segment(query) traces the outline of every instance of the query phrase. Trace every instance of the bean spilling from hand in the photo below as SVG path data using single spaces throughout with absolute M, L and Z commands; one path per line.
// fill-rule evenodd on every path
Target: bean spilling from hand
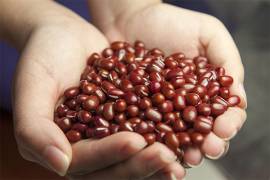
M 163 143 L 182 159 L 183 154 L 182 150 L 189 146 L 200 146 L 204 141 L 204 137 L 211 132 L 216 118 L 222 114 L 230 107 L 237 106 L 240 102 L 240 98 L 230 93 L 230 87 L 233 83 L 233 77 L 226 75 L 224 67 L 216 67 L 210 63 L 206 57 L 199 56 L 192 59 L 188 58 L 182 53 L 175 53 L 166 57 L 163 51 L 157 48 L 151 49 L 147 49 L 144 43 L 140 41 L 136 41 L 133 46 L 126 42 L 115 41 L 111 45 L 111 47 L 104 49 L 101 54 L 94 53 L 88 58 L 86 67 L 82 73 L 79 85 L 68 88 L 63 94 L 64 102 L 56 107 L 55 114 L 55 122 L 66 135 L 67 139 L 72 143 L 88 138 L 102 138 L 121 131 L 128 131 L 141 134 L 149 145 L 157 141 Z

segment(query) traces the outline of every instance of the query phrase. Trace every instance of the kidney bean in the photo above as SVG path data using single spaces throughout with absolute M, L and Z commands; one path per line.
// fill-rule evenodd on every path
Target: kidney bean
M 132 83 L 128 80 L 126 79 L 122 79 L 120 83 L 120 86 L 121 90 L 125 91 L 123 92 L 132 91 L 134 87 L 133 87 Z
M 125 43 L 121 41 L 116 41 L 112 43 L 111 44 L 111 48 L 112 50 L 116 50 L 123 49 L 125 47 Z
M 182 77 L 175 77 L 171 79 L 170 82 L 173 86 L 173 87 L 177 89 L 178 88 L 183 87 L 185 83 L 185 79 Z
M 118 99 L 119 98 L 123 96 L 124 96 L 124 92 L 121 90 L 116 88 L 114 89 L 107 90 L 109 91 L 107 93 L 110 98 Z
M 180 94 L 176 94 L 173 99 L 173 103 L 175 110 L 183 110 L 186 106 L 186 101 L 184 96 Z
M 139 108 L 135 105 L 131 105 L 127 107 L 127 115 L 130 117 L 136 117 L 139 113 Z
M 103 57 L 107 58 L 112 56 L 113 54 L 113 50 L 110 48 L 105 48 L 102 52 Z
M 108 92 L 110 90 L 112 90 L 116 88 L 114 85 L 115 84 L 110 83 L 112 82 L 106 81 L 102 81 L 101 86 L 103 91 Z
M 72 143 L 74 143 L 80 140 L 81 140 L 82 137 L 80 132 L 73 130 L 69 130 L 66 134 L 67 139 Z
M 195 85 L 190 83 L 187 83 L 183 85 L 183 87 L 187 92 L 191 92 L 195 87 Z
M 175 68 L 177 69 L 173 69 L 169 71 L 166 75 L 166 79 L 169 80 L 175 77 L 180 76 L 180 77 L 184 75 L 183 71 L 179 68 Z
M 165 58 L 164 64 L 165 62 L 165 67 L 168 68 L 173 69 L 177 67 L 178 65 L 177 60 L 176 62 L 172 56 L 167 56 L 169 57 Z
M 211 102 L 214 103 L 218 103 L 223 105 L 227 107 L 228 106 L 228 102 L 226 100 L 219 96 L 214 96 L 216 97 L 211 98 Z
M 80 110 L 72 111 L 74 110 L 69 110 L 68 112 L 67 110 L 66 117 L 69 118 L 72 122 L 76 122 L 77 120 L 77 115 L 78 113 L 76 112 Z
M 93 65 L 95 61 L 101 59 L 100 55 L 98 53 L 94 53 L 88 58 L 87 63 L 90 67 L 91 66 Z
M 180 89 L 176 89 L 175 92 L 177 94 L 184 96 L 188 93 L 186 89 L 182 88 L 178 88 Z
M 147 110 L 146 108 L 145 114 L 146 118 L 152 121 L 156 122 L 160 122 L 162 120 L 162 116 L 161 113 L 156 110 L 152 108 L 148 108 Z
M 222 67 L 218 67 L 215 69 L 218 76 L 218 77 L 226 75 L 225 74 L 225 69 Z
M 149 75 L 150 82 L 151 81 L 161 82 L 164 81 L 164 77 L 158 72 L 151 72 Z
M 221 87 L 219 91 L 221 92 L 219 92 L 221 97 L 225 99 L 228 99 L 230 96 L 230 92 L 228 88 L 226 87 L 222 87 L 222 89 Z
M 193 106 L 188 106 L 184 109 L 183 114 L 183 119 L 188 122 L 194 122 L 197 117 L 197 111 L 195 107 Z
M 64 96 L 68 99 L 70 99 L 76 97 L 79 93 L 80 92 L 78 87 L 72 87 L 68 88 L 66 91 L 65 89 Z
M 148 132 L 148 124 L 146 122 L 142 121 L 136 125 L 134 129 L 135 131 L 136 132 L 140 134 L 144 134 Z
M 208 88 L 208 92 L 207 93 L 209 96 L 210 97 L 216 96 L 219 92 L 220 88 L 219 86 L 211 86 Z
M 74 99 L 69 99 L 64 102 L 64 103 L 69 109 L 76 110 L 76 108 L 78 104 L 76 100 Z
M 82 102 L 86 100 L 88 97 L 88 95 L 81 94 L 77 96 L 76 99 L 77 104 L 82 104 Z

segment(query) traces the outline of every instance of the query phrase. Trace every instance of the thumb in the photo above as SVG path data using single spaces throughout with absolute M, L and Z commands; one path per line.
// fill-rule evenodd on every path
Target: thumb
M 42 75 L 42 70 L 36 75 L 29 75 L 32 73 L 20 73 L 20 68 L 18 68 L 18 73 L 15 80 L 15 88 L 13 101 L 14 119 L 14 125 L 15 135 L 20 152 L 26 159 L 37 162 L 46 167 L 48 167 L 62 176 L 65 175 L 70 163 L 72 156 L 72 152 L 70 144 L 63 133 L 53 121 L 54 115 L 54 107 L 57 95 L 57 87 L 52 79 L 42 77 L 42 82 L 38 76 Z M 40 68 L 37 67 L 36 70 Z

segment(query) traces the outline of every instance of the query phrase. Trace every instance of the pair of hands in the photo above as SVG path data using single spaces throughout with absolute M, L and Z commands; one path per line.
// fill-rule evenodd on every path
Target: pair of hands
M 241 106 L 230 108 L 225 113 L 217 118 L 215 122 L 213 132 L 208 135 L 201 149 L 195 148 L 187 149 L 184 156 L 186 164 L 192 167 L 200 164 L 204 155 L 209 158 L 216 159 L 222 156 L 228 150 L 228 141 L 234 136 L 244 123 L 246 116 L 245 110 L 246 102 L 245 92 L 243 86 L 244 71 L 238 51 L 229 33 L 220 21 L 208 15 L 158 3 L 139 10 L 134 13 L 121 14 L 121 17 L 129 17 L 124 19 L 119 17 L 102 28 L 103 34 L 90 24 L 73 13 L 61 7 L 64 15 L 51 18 L 35 28 L 29 35 L 27 43 L 22 46 L 22 53 L 16 72 L 14 88 L 14 114 L 15 134 L 21 155 L 26 159 L 40 164 L 62 175 L 66 175 L 72 179 L 182 179 L 185 175 L 185 170 L 179 163 L 175 162 L 176 157 L 170 150 L 160 143 L 156 143 L 146 148 L 146 143 L 141 136 L 133 133 L 123 132 L 98 140 L 83 140 L 71 146 L 63 133 L 53 121 L 53 117 L 55 105 L 66 88 L 78 84 L 80 75 L 90 54 L 94 52 L 99 52 L 108 46 L 111 41 L 118 40 L 133 42 L 138 39 L 146 43 L 147 47 L 158 47 L 162 49 L 168 54 L 175 52 L 184 52 L 189 58 L 200 54 L 208 57 L 212 63 L 225 68 L 227 73 L 233 77 L 234 81 L 231 92 L 241 97 Z

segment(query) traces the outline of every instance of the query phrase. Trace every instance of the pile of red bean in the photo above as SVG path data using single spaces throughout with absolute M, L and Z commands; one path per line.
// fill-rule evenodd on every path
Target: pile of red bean
M 205 135 L 211 131 L 216 117 L 224 113 L 228 107 L 235 106 L 240 103 L 240 98 L 235 95 L 231 95 L 229 88 L 233 82 L 233 78 L 229 76 L 225 75 L 225 69 L 221 67 L 216 67 L 208 62 L 206 57 L 199 56 L 192 59 L 188 58 L 182 53 L 175 53 L 166 57 L 160 49 L 156 48 L 150 50 L 146 48 L 144 43 L 140 41 L 136 41 L 133 46 L 128 43 L 118 41 L 112 43 L 110 48 L 105 48 L 101 54 L 93 53 L 89 58 L 85 69 L 81 76 L 80 84 L 76 87 L 71 87 L 64 92 L 64 102 L 56 108 L 55 117 L 55 122 L 63 131 L 70 142 L 74 143 L 82 139 L 89 138 L 102 138 L 121 131 L 126 131 L 135 132 L 143 135 L 149 145 L 157 141 L 165 144 L 177 154 L 180 158 L 182 155 L 182 149 L 191 145 L 200 146 L 204 140 Z

